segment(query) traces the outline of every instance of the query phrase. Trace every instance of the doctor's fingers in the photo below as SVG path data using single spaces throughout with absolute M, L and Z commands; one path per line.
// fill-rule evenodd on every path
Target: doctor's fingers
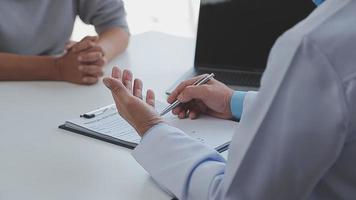
M 198 113 L 199 113 L 196 105 L 195 101 L 191 101 L 191 102 L 183 104 L 180 104 L 182 105 L 172 110 L 173 114 L 178 116 L 178 118 L 183 119 L 187 118 L 190 114 L 193 110 L 192 118 L 196 118 Z
M 182 111 L 178 114 L 178 118 L 183 119 L 187 118 L 188 112 L 188 110 L 184 110 Z
M 190 117 L 188 118 L 192 119 L 197 119 L 199 116 L 201 112 L 198 110 L 192 109 L 189 109 L 181 111 L 178 115 L 178 118 L 183 119 Z
M 198 110 L 192 109 L 190 110 L 189 111 L 189 118 L 192 119 L 197 119 L 199 117 L 200 113 L 200 111 Z
M 125 69 L 123 73 L 122 81 L 124 85 L 128 90 L 129 91 L 130 91 L 132 95 L 133 92 L 133 87 L 132 89 L 133 82 L 132 84 L 133 80 L 133 75 L 131 71 L 126 69 Z
M 168 98 L 168 100 L 167 98 L 168 103 L 172 103 L 176 100 L 178 95 L 188 86 L 190 86 L 194 84 L 194 83 L 207 75 L 208 74 L 204 74 L 204 75 L 197 76 L 193 78 L 186 80 L 182 82 L 176 87 L 172 93 Z
M 187 110 L 189 109 L 185 110 L 181 112 L 178 114 L 178 118 L 183 119 L 185 119 L 189 117 L 191 119 L 197 119 L 199 116 L 200 112 L 196 110 Z
M 111 77 L 118 80 L 122 82 L 122 72 L 118 66 L 114 66 L 112 69 Z
M 201 101 L 199 100 L 193 100 L 190 102 L 185 104 L 181 104 L 181 105 L 173 109 L 172 112 L 175 115 L 179 115 L 181 112 L 189 110 L 194 110 L 199 112 L 197 113 L 205 112 L 207 110 L 207 106 Z
M 124 104 L 128 103 L 128 102 L 132 96 L 122 82 L 117 79 L 113 78 L 104 78 L 103 81 L 106 87 L 110 89 L 114 98 L 114 99 L 117 104 L 120 103 L 124 103 Z
M 183 106 L 179 106 L 175 108 L 172 110 L 173 115 L 174 114 L 175 115 L 179 115 L 180 112 L 184 109 Z
M 198 100 L 205 101 L 206 99 L 209 95 L 210 90 L 210 86 L 208 85 L 201 85 L 199 86 L 189 86 L 184 89 L 179 95 L 177 98 L 177 100 L 183 103 L 189 102 L 190 101 L 194 99 Z
M 184 119 L 188 117 L 191 119 L 195 119 L 198 118 L 201 113 L 206 113 L 207 107 L 202 101 L 198 100 L 193 100 L 180 106 L 174 109 L 173 109 L 172 113 L 175 115 L 177 115 L 180 119 Z
M 154 90 L 149 89 L 148 91 L 147 89 L 146 98 L 146 103 L 152 106 L 153 107 L 155 107 L 155 95 L 153 91 Z
M 143 86 L 143 82 L 139 79 L 135 79 L 134 82 L 133 91 L 133 95 L 141 99 L 143 98 L 142 92 Z

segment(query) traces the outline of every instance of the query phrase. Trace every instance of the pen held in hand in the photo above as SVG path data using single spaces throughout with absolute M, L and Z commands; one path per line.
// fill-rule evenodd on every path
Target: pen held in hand
M 160 116 L 162 116 L 166 114 L 172 110 L 177 107 L 182 103 L 177 100 L 163 110 L 160 114 Z M 195 82 L 193 85 L 197 86 L 207 83 L 209 81 L 215 76 L 214 73 L 212 73 Z

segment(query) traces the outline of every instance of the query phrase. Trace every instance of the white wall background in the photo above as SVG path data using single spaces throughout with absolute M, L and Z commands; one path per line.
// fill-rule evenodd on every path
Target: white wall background
M 127 18 L 130 28 L 131 34 L 136 34 L 148 31 L 158 31 L 178 36 L 189 37 L 194 37 L 196 32 L 197 16 L 200 0 L 124 0 L 127 13 Z M 72 40 L 77 41 L 88 35 L 94 35 L 96 34 L 93 27 L 85 24 L 77 18 L 72 36 Z

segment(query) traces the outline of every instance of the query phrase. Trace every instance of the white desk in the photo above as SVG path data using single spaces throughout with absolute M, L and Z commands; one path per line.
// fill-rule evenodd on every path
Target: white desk
M 112 103 L 112 98 L 109 92 L 102 83 L 92 86 L 82 86 L 61 82 L 0 82 L 0 200 L 7 200 L 102 200 L 120 200 L 145 199 L 166 200 L 171 198 L 156 186 L 146 173 L 135 161 L 131 156 L 131 150 L 56 128 L 67 119 L 77 117 L 83 112 Z M 122 67 L 130 67 L 136 76 L 141 77 L 146 85 L 154 89 L 160 100 L 164 98 L 164 90 L 190 67 L 192 66 L 194 50 L 194 39 L 178 38 L 153 32 L 149 32 L 138 36 L 133 36 L 128 51 L 120 58 L 111 63 L 118 64 Z M 108 75 L 111 67 L 107 66 L 106 71 Z

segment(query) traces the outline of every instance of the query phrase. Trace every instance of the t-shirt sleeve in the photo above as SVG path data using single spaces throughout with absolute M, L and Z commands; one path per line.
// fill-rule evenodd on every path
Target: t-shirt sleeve
M 99 34 L 110 28 L 119 27 L 123 29 L 128 32 L 129 31 L 126 19 L 126 13 L 123 0 L 77 0 L 77 13 L 83 22 L 87 24 L 91 24 L 95 26 L 95 30 Z

